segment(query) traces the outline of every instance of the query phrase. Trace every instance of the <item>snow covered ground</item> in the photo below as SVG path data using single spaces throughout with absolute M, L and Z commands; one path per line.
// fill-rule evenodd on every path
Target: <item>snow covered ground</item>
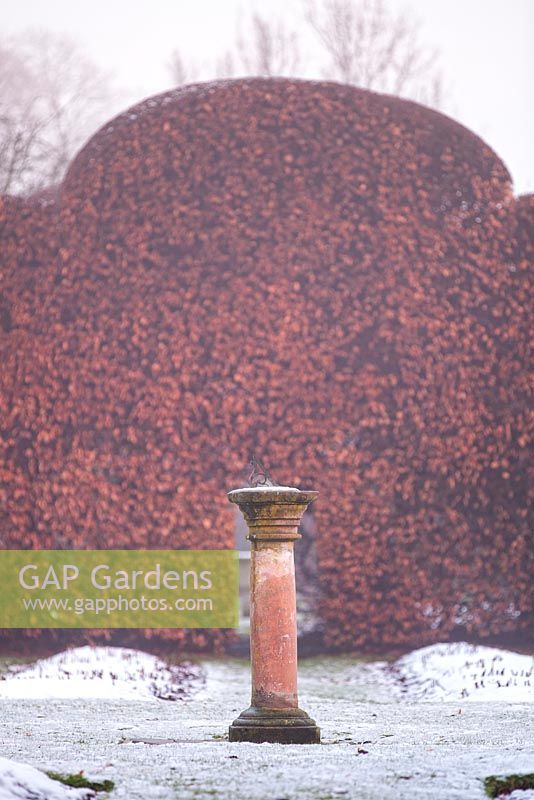
M 14 699 L 5 692 L 8 685 L 22 684 L 21 674 L 0 683 L 0 748 L 3 756 L 66 774 L 82 770 L 90 779 L 114 779 L 116 786 L 110 800 L 208 800 L 215 798 L 238 800 L 431 800 L 482 800 L 484 777 L 534 771 L 534 697 L 531 685 L 503 686 L 493 685 L 491 671 L 506 671 L 499 678 L 529 679 L 526 674 L 532 667 L 532 659 L 500 651 L 473 650 L 466 645 L 440 645 L 414 652 L 392 665 L 359 663 L 349 657 L 308 659 L 300 665 L 300 702 L 322 728 L 321 746 L 258 745 L 227 742 L 227 725 L 249 704 L 249 663 L 230 659 L 202 661 L 203 680 L 191 680 L 180 701 L 172 703 L 156 698 L 147 702 L 145 689 L 142 700 L 116 696 L 47 699 L 50 678 L 24 678 L 25 685 L 41 684 L 41 699 L 36 688 L 29 699 Z
M 384 662 L 347 664 L 345 659 L 326 659 L 335 669 L 325 679 L 329 685 L 373 686 L 379 697 L 408 701 L 447 700 L 461 702 L 479 701 L 510 702 L 534 702 L 534 657 L 494 648 L 476 646 L 461 642 L 450 644 L 437 644 L 414 651 L 391 664 Z M 148 653 L 123 648 L 86 646 L 66 651 L 29 665 L 10 667 L 0 681 L 0 697 L 25 699 L 36 698 L 101 698 L 151 700 L 155 698 L 176 700 L 201 690 L 204 680 L 204 672 L 200 666 L 192 664 L 170 665 Z M 209 688 L 203 695 L 209 697 Z

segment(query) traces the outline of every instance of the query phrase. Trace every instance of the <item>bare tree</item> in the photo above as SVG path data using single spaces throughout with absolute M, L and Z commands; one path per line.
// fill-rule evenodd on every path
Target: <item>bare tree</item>
M 47 33 L 30 32 L 18 38 L 0 41 L 0 192 L 27 194 L 60 181 L 72 157 L 85 140 L 118 109 L 119 96 L 111 90 L 109 80 L 72 40 Z
M 323 77 L 373 90 L 408 97 L 431 106 L 440 107 L 443 102 L 443 83 L 441 73 L 437 65 L 437 54 L 421 45 L 418 23 L 404 13 L 397 15 L 388 10 L 384 0 L 302 0 L 305 18 L 318 40 L 320 53 L 327 56 L 328 62 L 323 72 Z M 285 22 L 270 19 L 255 13 L 239 21 L 234 47 L 227 49 L 212 65 L 201 69 L 204 78 L 216 77 L 223 78 L 249 75 L 266 76 L 309 76 L 313 70 L 308 59 L 303 71 L 299 36 Z M 175 50 L 171 64 L 171 72 L 176 83 L 180 84 L 199 79 L 199 70 L 184 61 L 183 57 Z
M 323 0 L 319 7 L 315 0 L 305 0 L 306 18 L 328 55 L 329 63 L 325 73 L 325 77 L 377 91 L 406 96 L 434 105 L 439 105 L 442 97 L 442 81 L 436 65 L 437 58 L 436 53 L 428 51 L 419 43 L 419 26 L 404 13 L 396 16 L 387 10 L 383 0 Z
M 36 109 L 37 101 L 30 89 L 32 85 L 32 74 L 21 57 L 15 52 L 0 44 L 0 190 L 5 193 L 16 189 L 28 176 L 32 156 L 35 163 L 42 160 L 42 149 L 39 141 L 42 128 L 42 122 Z
M 237 60 L 234 54 L 228 50 L 222 56 L 218 58 L 215 64 L 215 76 L 218 78 L 233 78 L 238 72 Z
M 290 76 L 295 74 L 300 63 L 299 46 L 297 34 L 291 30 L 281 21 L 271 20 L 256 13 L 239 22 L 234 46 L 224 52 L 211 64 L 200 69 L 191 62 L 186 60 L 178 50 L 173 51 L 169 65 L 172 80 L 177 86 L 198 80 L 201 73 L 206 77 L 229 78 L 237 76 Z
M 168 66 L 174 85 L 179 86 L 195 82 L 199 76 L 199 71 L 196 65 L 191 62 L 186 61 L 182 53 L 176 48 L 171 54 L 170 60 Z
M 246 23 L 244 31 L 239 32 L 237 38 L 236 54 L 238 63 L 237 69 L 248 75 L 267 76 L 290 76 L 295 74 L 298 69 L 300 60 L 298 40 L 295 32 L 288 29 L 282 21 L 272 21 L 255 13 Z

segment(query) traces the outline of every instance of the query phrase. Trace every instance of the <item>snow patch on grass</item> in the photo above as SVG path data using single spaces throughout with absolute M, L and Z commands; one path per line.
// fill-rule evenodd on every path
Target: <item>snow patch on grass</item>
M 0 757 L 0 800 L 89 800 L 96 796 L 94 791 L 90 789 L 79 789 L 66 786 L 50 778 L 42 772 L 28 765 Z
M 472 645 L 461 642 L 432 645 L 415 651 L 403 657 L 388 668 L 399 686 L 402 696 L 409 700 L 483 701 L 524 702 L 534 702 L 534 657 L 494 648 Z
M 170 665 L 150 654 L 130 649 L 115 647 L 84 647 L 71 649 L 30 665 L 11 666 L 0 678 L 0 697 L 16 699 L 75 698 L 152 700 L 156 698 L 171 700 L 183 699 L 204 682 L 201 668 L 191 664 Z

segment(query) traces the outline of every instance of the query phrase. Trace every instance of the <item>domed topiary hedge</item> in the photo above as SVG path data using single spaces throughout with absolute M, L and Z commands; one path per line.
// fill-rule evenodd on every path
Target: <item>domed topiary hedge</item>
M 323 616 L 328 647 L 419 644 L 449 637 L 457 625 L 477 637 L 527 629 L 532 620 L 532 546 L 527 515 L 528 268 L 532 255 L 532 199 L 514 200 L 507 168 L 481 140 L 451 119 L 413 103 L 337 84 L 255 79 L 191 86 L 146 101 L 111 121 L 78 153 L 62 186 L 45 199 L 0 199 L 2 292 L 0 302 L 2 363 L 0 547 L 100 547 L 217 548 L 233 546 L 233 516 L 224 491 L 239 485 L 250 452 L 255 452 L 281 481 L 322 492 L 315 508 Z M 199 630 L 187 644 L 202 647 L 225 636 Z

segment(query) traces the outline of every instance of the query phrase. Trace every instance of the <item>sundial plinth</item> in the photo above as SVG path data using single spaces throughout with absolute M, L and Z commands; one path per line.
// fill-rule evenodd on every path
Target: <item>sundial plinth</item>
M 320 730 L 312 719 L 298 706 L 297 683 L 297 637 L 295 576 L 293 550 L 294 542 L 301 537 L 297 528 L 308 505 L 316 499 L 318 493 L 313 491 L 301 491 L 292 487 L 265 486 L 231 491 L 228 499 L 239 506 L 248 525 L 251 549 L 250 602 L 250 630 L 252 691 L 251 704 L 229 727 L 229 741 L 266 742 L 297 744 L 320 743 Z

